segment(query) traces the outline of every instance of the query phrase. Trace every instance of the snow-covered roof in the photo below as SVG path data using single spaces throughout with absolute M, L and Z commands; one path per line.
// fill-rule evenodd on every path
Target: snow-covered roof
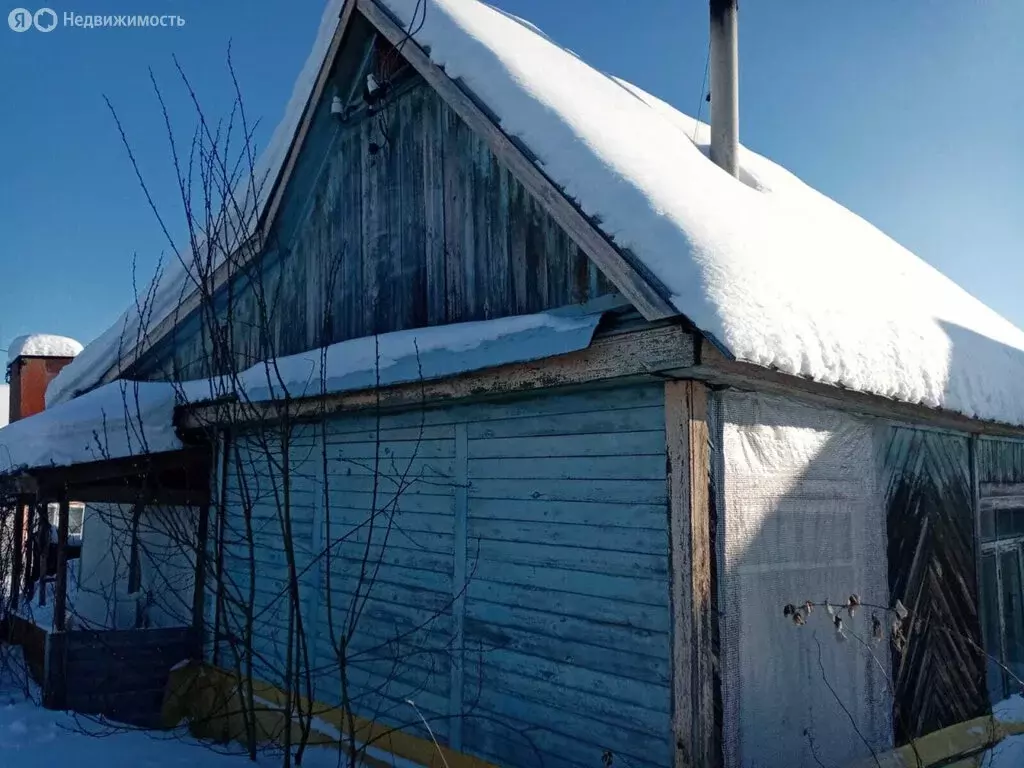
M 176 450 L 183 447 L 173 426 L 174 407 L 184 403 L 194 404 L 232 396 L 246 402 L 265 401 L 283 396 L 282 385 L 293 398 L 350 391 L 447 377 L 466 372 L 569 353 L 588 347 L 608 302 L 601 302 L 542 313 L 400 331 L 357 339 L 255 365 L 229 382 L 222 379 L 188 381 L 181 383 L 114 381 L 0 430 L 0 475 L 25 468 L 60 466 Z
M 76 357 L 83 349 L 82 344 L 75 340 L 67 337 L 49 334 L 31 334 L 15 338 L 9 345 L 7 361 L 9 364 L 19 357 L 25 356 L 42 357 Z
M 180 449 L 181 444 L 171 423 L 176 402 L 174 386 L 163 383 L 116 381 L 100 387 L 68 402 L 15 422 L 0 430 L 0 475 L 25 467 L 61 466 Z
M 828 384 L 1007 423 L 1024 425 L 1024 333 L 882 232 L 767 159 L 744 148 L 740 152 L 741 181 L 729 176 L 707 159 L 708 128 L 633 85 L 597 71 L 523 21 L 475 0 L 378 0 L 403 24 L 415 28 L 414 38 L 450 77 L 459 79 L 537 159 L 538 165 L 616 244 L 631 251 L 665 286 L 675 307 L 738 359 Z M 49 393 L 57 400 L 94 385 L 115 362 L 122 322 L 60 373 Z M 291 137 L 337 21 L 341 0 L 330 1 L 314 48 L 268 154 L 272 166 L 283 159 L 282 136 Z

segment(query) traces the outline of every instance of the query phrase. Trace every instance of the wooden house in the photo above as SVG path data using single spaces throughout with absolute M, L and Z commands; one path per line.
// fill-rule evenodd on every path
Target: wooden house
M 9 481 L 26 505 L 67 496 L 110 504 L 137 522 L 158 506 L 182 510 L 193 573 L 152 597 L 163 606 L 149 630 L 191 626 L 202 679 L 223 681 L 237 705 L 316 715 L 311 730 L 348 732 L 375 760 L 381 751 L 420 764 L 537 766 L 839 766 L 983 713 L 1012 690 L 1024 658 L 1020 575 L 1024 505 L 1024 333 L 860 219 L 749 150 L 741 152 L 739 180 L 706 159 L 707 128 L 628 83 L 598 72 L 524 22 L 473 0 L 337 0 L 331 3 L 290 107 L 260 167 L 269 182 L 253 201 L 253 238 L 209 277 L 209 294 L 181 292 L 182 275 L 157 283 L 147 333 L 132 310 L 51 384 L 47 414 L 0 431 L 0 443 L 23 453 Z M 80 438 L 120 401 L 129 413 L 109 434 L 147 434 L 89 455 Z M 197 692 L 177 703 L 193 717 L 213 699 Z M 252 736 L 223 717 L 221 735 Z

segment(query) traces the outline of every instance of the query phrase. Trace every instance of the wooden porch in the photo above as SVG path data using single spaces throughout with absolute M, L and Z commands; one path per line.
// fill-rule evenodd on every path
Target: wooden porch
M 23 648 L 29 672 L 42 689 L 44 707 L 106 716 L 124 723 L 149 727 L 157 726 L 170 668 L 182 661 L 199 657 L 202 628 L 204 584 L 203 563 L 209 512 L 211 455 L 208 447 L 200 446 L 169 452 L 59 467 L 29 469 L 0 478 L 1 512 L 9 516 L 12 540 L 3 631 L 6 640 Z M 93 629 L 74 621 L 74 605 L 69 605 L 68 560 L 74 549 L 69 545 L 69 511 L 73 502 L 127 505 L 137 521 L 148 507 L 191 507 L 198 510 L 195 560 L 196 568 L 190 625 L 164 628 Z M 134 537 L 129 544 L 131 555 L 127 594 L 139 589 L 138 544 Z M 58 509 L 54 547 L 48 508 L 54 503 Z M 52 578 L 52 606 L 48 606 L 48 581 Z

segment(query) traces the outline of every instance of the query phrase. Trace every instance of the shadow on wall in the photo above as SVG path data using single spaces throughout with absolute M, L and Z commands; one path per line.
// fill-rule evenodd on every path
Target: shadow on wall
M 843 764 L 984 712 L 987 704 L 974 552 L 975 542 L 968 437 L 962 435 L 904 427 L 762 395 L 728 392 L 720 396 L 718 435 L 725 452 L 718 469 L 719 557 L 725 757 L 727 766 L 810 766 Z M 985 375 L 1019 368 L 1024 383 L 1024 353 L 960 327 L 944 324 L 952 349 L 946 390 L 947 402 L 958 405 L 976 401 L 982 391 L 995 391 L 982 407 L 1003 409 L 1014 406 L 1009 376 L 1002 374 L 1005 390 Z M 845 639 L 838 640 L 832 619 L 819 606 L 800 627 L 782 615 L 786 603 L 845 601 L 852 593 L 868 604 L 852 618 L 842 611 Z M 901 625 L 906 647 L 897 652 L 892 641 L 890 606 L 899 598 L 911 614 Z M 876 643 L 872 637 L 872 613 L 881 620 L 884 638 Z
M 887 603 L 884 505 L 874 462 L 878 435 L 872 423 L 774 397 L 726 392 L 721 398 L 719 435 L 724 449 L 723 466 L 719 466 L 719 554 L 724 745 L 726 766 L 795 766 L 840 765 L 890 745 L 888 654 L 870 643 L 870 614 L 848 618 L 847 641 L 838 643 L 832 621 L 822 607 L 813 611 L 801 627 L 782 615 L 787 603 L 842 601 L 855 592 L 866 602 Z

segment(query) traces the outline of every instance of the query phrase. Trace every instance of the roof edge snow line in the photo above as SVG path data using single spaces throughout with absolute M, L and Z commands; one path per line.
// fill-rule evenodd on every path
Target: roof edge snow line
M 342 12 L 354 6 L 392 41 L 397 29 L 410 62 L 444 99 L 475 118 L 471 128 L 492 147 L 508 144 L 514 151 L 500 157 L 520 179 L 533 178 L 532 195 L 563 212 L 555 219 L 572 237 L 585 239 L 584 251 L 644 314 L 643 293 L 667 303 L 664 313 L 683 316 L 735 360 L 826 385 L 1002 424 L 1024 425 L 1024 333 L 882 232 L 765 158 L 740 146 L 738 180 L 708 159 L 709 128 L 635 86 L 594 69 L 520 19 L 473 0 L 330 0 L 313 50 L 262 166 L 273 170 L 274 185 L 267 195 L 278 196 L 287 166 L 302 148 L 299 138 L 317 82 L 336 39 Z M 51 388 L 55 403 L 120 371 L 119 337 L 137 338 L 130 312 L 56 378 Z M 267 199 L 260 199 L 262 222 L 272 221 Z M 159 306 L 164 317 L 172 317 L 181 305 Z M 162 299 L 174 295 L 174 285 L 160 285 Z
M 231 400 L 248 404 L 279 401 L 285 396 L 298 400 L 345 392 L 440 380 L 468 372 L 559 356 L 589 348 L 602 317 L 613 305 L 613 299 L 597 300 L 587 304 L 539 313 L 406 330 L 339 342 L 330 346 L 255 364 L 234 379 L 214 378 L 171 383 L 117 380 L 0 429 L 0 477 L 28 469 L 61 466 L 175 451 L 184 447 L 174 423 L 174 411 L 179 406 Z

